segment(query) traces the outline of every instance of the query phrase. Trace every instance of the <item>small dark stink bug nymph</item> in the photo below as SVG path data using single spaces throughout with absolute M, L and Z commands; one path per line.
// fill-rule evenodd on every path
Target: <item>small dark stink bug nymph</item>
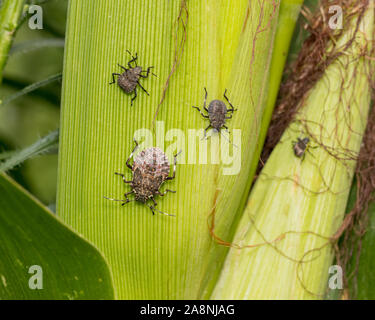
M 149 71 L 153 68 L 152 66 L 147 69 L 147 71 L 142 69 L 142 67 L 137 65 L 137 61 L 138 57 L 137 52 L 134 57 L 127 49 L 127 52 L 131 55 L 132 59 L 128 63 L 128 69 L 123 66 L 119 64 L 117 65 L 125 71 L 122 73 L 112 73 L 112 81 L 110 84 L 116 83 L 115 76 L 118 76 L 117 80 L 117 84 L 127 93 L 131 93 L 134 92 L 134 96 L 131 100 L 131 105 L 133 105 L 133 101 L 137 96 L 137 86 L 139 86 L 148 96 L 149 94 L 143 87 L 139 82 L 139 78 L 147 78 L 150 73 L 155 76 L 157 76 Z M 131 66 L 133 62 L 136 66 Z M 146 74 L 141 74 L 146 71 Z
M 211 127 L 220 133 L 221 128 L 229 129 L 225 126 L 225 121 L 232 118 L 232 114 L 227 116 L 228 113 L 232 113 L 237 110 L 233 106 L 229 100 L 226 95 L 227 90 L 225 90 L 224 95 L 225 100 L 227 101 L 231 108 L 228 110 L 224 102 L 220 100 L 214 100 L 209 103 L 208 109 L 206 108 L 207 96 L 207 91 L 204 87 L 205 93 L 205 97 L 204 101 L 203 108 L 209 115 L 205 115 L 197 106 L 193 106 L 193 108 L 197 109 L 204 118 L 209 119 L 210 123 L 208 127 L 204 131 L 204 137 L 206 136 L 207 130 Z
M 164 181 L 171 180 L 175 178 L 177 158 L 178 154 L 174 155 L 174 166 L 172 176 L 169 176 L 170 169 L 170 165 L 165 154 L 161 149 L 153 147 L 141 151 L 134 160 L 132 166 L 130 163 L 130 159 L 132 158 L 135 151 L 138 147 L 138 142 L 134 139 L 136 145 L 126 162 L 127 167 L 132 170 L 133 175 L 132 180 L 127 181 L 123 173 L 114 173 L 117 175 L 122 176 L 123 182 L 130 185 L 132 189 L 130 192 L 125 193 L 125 199 L 121 200 L 104 197 L 109 200 L 123 202 L 122 206 L 133 201 L 137 201 L 146 204 L 147 200 L 152 200 L 153 205 L 148 205 L 154 215 L 155 214 L 155 210 L 165 215 L 174 216 L 163 212 L 156 209 L 157 204 L 154 198 L 157 195 L 164 196 L 169 192 L 175 193 L 177 191 L 166 189 L 164 193 L 160 192 L 160 188 Z M 131 200 L 127 197 L 131 194 L 135 194 L 135 200 Z
M 310 140 L 308 137 L 306 137 L 302 139 L 301 138 L 297 138 L 297 141 L 293 141 L 292 143 L 295 156 L 296 156 L 303 159 L 301 160 L 304 160 L 306 150 L 307 152 L 309 147 L 310 149 L 311 147 L 309 146 Z

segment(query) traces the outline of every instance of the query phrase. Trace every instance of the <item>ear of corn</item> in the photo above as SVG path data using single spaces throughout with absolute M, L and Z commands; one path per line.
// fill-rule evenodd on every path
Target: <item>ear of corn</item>
M 106 0 L 94 5 L 86 1 L 70 1 L 64 75 L 59 161 L 59 176 L 57 212 L 60 217 L 97 246 L 106 257 L 111 268 L 118 298 L 169 299 L 184 298 L 193 299 L 209 293 L 226 252 L 225 248 L 217 246 L 212 240 L 207 227 L 207 218 L 214 208 L 218 235 L 229 239 L 235 214 L 250 186 L 249 173 L 257 140 L 262 129 L 261 122 L 268 85 L 269 68 L 278 13 L 278 1 L 220 1 L 214 0 L 202 1 Z M 173 153 L 182 149 L 182 153 L 178 158 L 176 179 L 164 186 L 178 192 L 157 199 L 159 209 L 177 217 L 153 216 L 147 206 L 132 202 L 124 206 L 102 198 L 106 196 L 122 199 L 124 193 L 131 190 L 113 172 L 124 172 L 128 180 L 132 173 L 126 169 L 125 162 L 133 148 L 133 138 L 138 128 L 151 134 L 151 143 L 165 149 L 170 160 Z M 229 165 L 211 162 L 209 153 L 208 164 L 199 164 L 197 151 L 203 132 L 196 139 L 196 150 L 187 150 L 189 129 L 204 129 L 208 124 L 192 106 L 202 107 L 205 87 L 209 90 L 208 100 L 221 99 L 226 88 L 229 99 L 238 110 L 228 124 L 233 137 L 235 128 L 241 130 L 241 141 L 233 140 L 232 151 L 236 153 L 234 175 L 224 175 Z M 117 63 L 126 64 L 129 59 L 125 49 L 138 53 L 140 65 L 145 67 L 153 65 L 158 76 L 142 81 L 150 96 L 139 90 L 134 106 L 130 106 L 131 96 L 125 94 L 115 85 L 109 87 L 112 72 L 120 72 Z M 165 84 L 173 67 L 175 44 L 173 36 L 178 24 L 178 40 L 180 45 L 186 28 L 186 41 L 178 55 L 179 63 L 170 78 L 164 101 L 160 106 L 154 128 L 152 121 L 165 88 Z M 184 138 L 176 142 L 177 130 L 183 130 Z M 212 145 L 218 141 L 218 137 L 211 136 L 208 143 Z M 221 156 L 218 149 L 211 152 L 216 158 Z M 190 156 L 195 156 L 195 163 L 189 163 Z
M 245 188 L 242 188 L 240 204 L 237 208 L 237 212 L 242 212 L 245 207 L 251 182 L 256 170 L 260 153 L 264 142 L 274 106 L 276 100 L 287 55 L 288 50 L 303 0 L 283 0 L 280 4 L 279 14 L 270 68 L 270 73 L 268 81 L 269 85 L 264 104 L 262 116 L 257 119 L 260 123 L 259 137 L 255 144 L 255 148 L 250 163 L 251 164 L 249 172 L 247 175 L 247 184 Z M 211 214 L 213 219 L 208 223 L 215 225 L 214 236 L 219 235 L 219 241 L 232 238 L 233 234 L 234 228 L 228 228 L 231 218 L 227 216 L 226 220 L 220 220 L 215 218 L 218 216 L 214 210 Z M 210 281 L 205 286 L 201 297 L 205 298 L 209 298 L 221 270 L 221 265 L 217 263 L 217 253 L 214 256 L 216 260 L 211 263 L 208 267 L 206 274 Z M 221 260 L 223 259 L 228 250 L 216 245 L 211 248 L 212 252 L 221 252 Z M 228 197 L 228 202 L 232 201 Z M 235 226 L 236 222 L 231 225 Z M 230 229 L 231 233 L 227 232 Z
M 259 158 L 267 133 L 267 129 L 271 120 L 271 119 L 283 74 L 284 66 L 288 56 L 288 52 L 292 38 L 294 29 L 298 19 L 303 0 L 283 0 L 280 4 L 280 9 L 277 30 L 275 37 L 275 39 L 271 64 L 269 82 L 269 90 L 267 94 L 266 103 L 261 121 L 261 129 L 256 148 L 254 159 L 250 170 L 249 181 L 251 181 L 257 167 Z M 245 193 L 244 202 L 240 209 L 241 211 L 245 207 L 248 193 Z
M 327 68 L 323 76 L 302 102 L 297 118 L 286 131 L 267 162 L 252 191 L 245 211 L 236 233 L 233 243 L 242 248 L 231 248 L 212 296 L 213 299 L 284 299 L 321 298 L 327 290 L 328 284 L 329 268 L 332 263 L 333 253 L 329 240 L 335 233 L 342 222 L 355 166 L 354 157 L 358 154 L 370 106 L 370 87 L 368 76 L 373 73 L 366 51 L 370 42 L 374 40 L 374 8 L 371 4 L 365 12 L 354 40 L 348 48 L 344 46 L 354 34 L 356 18 L 352 20 L 348 29 L 337 42 L 336 47 L 346 51 Z M 307 136 L 311 139 L 310 147 L 303 161 L 293 154 L 292 141 Z M 253 248 L 244 248 L 254 244 Z

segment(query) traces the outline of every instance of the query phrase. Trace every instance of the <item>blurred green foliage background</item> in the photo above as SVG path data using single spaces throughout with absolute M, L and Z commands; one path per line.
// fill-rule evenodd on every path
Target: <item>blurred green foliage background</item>
M 64 49 L 61 43 L 64 39 L 68 0 L 53 0 L 40 4 L 43 10 L 43 30 L 31 30 L 28 25 L 29 14 L 17 33 L 4 73 L 3 85 L 0 90 L 0 99 L 4 98 L 35 82 L 43 80 L 49 76 L 62 72 Z M 61 80 L 50 84 L 16 100 L 5 106 L 0 108 L 0 151 L 22 149 L 59 127 L 60 100 L 61 90 Z M 8 173 L 44 203 L 51 206 L 55 203 L 57 172 L 57 154 L 48 154 L 31 159 Z M 59 40 L 60 45 L 42 46 L 45 40 Z M 39 44 L 43 47 L 36 48 Z

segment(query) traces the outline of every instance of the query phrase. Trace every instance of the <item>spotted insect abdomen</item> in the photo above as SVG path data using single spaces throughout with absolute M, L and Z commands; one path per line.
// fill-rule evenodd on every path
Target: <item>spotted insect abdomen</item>
M 126 73 L 118 77 L 118 84 L 126 93 L 130 93 L 133 92 L 137 85 L 137 83 L 138 79 L 135 80 L 129 79 L 129 75 Z M 132 79 L 134 76 L 135 75 L 132 75 Z M 139 76 L 138 77 L 139 79 Z
M 209 119 L 212 127 L 218 130 L 225 124 L 225 118 L 227 111 L 227 109 L 223 101 L 217 100 L 213 100 L 210 104 L 208 110 Z
M 300 141 L 296 143 L 294 147 L 294 152 L 297 157 L 302 157 L 306 149 L 306 145 L 302 142 Z
M 158 148 L 149 148 L 144 150 L 135 158 L 132 169 L 133 173 L 133 180 L 132 185 L 135 193 L 143 197 L 147 197 L 148 198 L 154 195 L 159 189 L 161 185 L 166 179 L 169 175 L 170 167 L 168 160 L 166 156 L 162 150 Z
M 159 189 L 163 181 L 161 176 L 157 176 L 150 174 L 146 173 L 142 173 L 138 167 L 134 173 L 132 184 L 132 187 L 137 199 L 143 202 L 147 201 L 150 198 L 155 195 L 155 194 Z

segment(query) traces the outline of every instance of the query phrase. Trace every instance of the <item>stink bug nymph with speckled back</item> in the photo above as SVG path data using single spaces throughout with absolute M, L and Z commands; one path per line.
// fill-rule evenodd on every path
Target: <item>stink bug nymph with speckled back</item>
M 131 55 L 132 59 L 128 63 L 128 69 L 123 66 L 119 64 L 117 65 L 125 71 L 122 73 L 112 73 L 112 81 L 110 84 L 116 83 L 115 76 L 118 76 L 117 80 L 117 84 L 127 93 L 131 93 L 134 92 L 134 96 L 131 100 L 131 105 L 133 105 L 133 101 L 137 96 L 137 86 L 139 86 L 148 96 L 149 94 L 143 87 L 139 82 L 139 78 L 147 78 L 150 73 L 155 76 L 157 76 L 149 71 L 154 67 L 150 66 L 147 70 L 143 70 L 141 66 L 138 66 L 137 61 L 138 57 L 137 52 L 134 57 L 127 49 L 127 52 Z M 133 62 L 136 66 L 131 66 Z M 147 74 L 141 74 L 145 72 Z
M 225 124 L 226 120 L 232 118 L 232 113 L 237 110 L 233 106 L 226 95 L 227 90 L 225 90 L 224 95 L 225 100 L 227 101 L 231 108 L 228 110 L 224 102 L 220 100 L 214 100 L 209 103 L 209 107 L 206 109 L 207 96 L 208 94 L 206 88 L 204 88 L 205 93 L 205 97 L 204 101 L 203 108 L 209 115 L 205 115 L 197 106 L 193 106 L 193 108 L 197 109 L 204 118 L 209 119 L 210 123 L 204 131 L 204 137 L 206 136 L 207 130 L 211 127 L 219 133 L 222 127 L 228 130 L 227 126 Z
M 135 158 L 131 166 L 130 161 L 138 145 L 137 141 L 134 139 L 135 144 L 136 144 L 131 154 L 126 162 L 127 167 L 132 170 L 133 175 L 132 180 L 127 181 L 123 173 L 115 173 L 123 178 L 123 182 L 130 185 L 132 189 L 130 192 L 125 193 L 125 199 L 122 200 L 104 197 L 109 200 L 122 202 L 123 206 L 129 202 L 136 201 L 146 204 L 148 200 L 152 200 L 153 205 L 148 205 L 154 215 L 156 210 L 157 211 L 165 215 L 174 216 L 163 212 L 156 209 L 157 204 L 154 198 L 157 195 L 164 196 L 169 192 L 175 193 L 177 191 L 166 189 L 164 193 L 160 192 L 160 187 L 165 181 L 175 179 L 177 158 L 178 154 L 174 155 L 174 164 L 172 176 L 169 176 L 170 170 L 170 165 L 165 154 L 161 149 L 153 147 L 141 151 Z M 135 199 L 131 201 L 127 196 L 134 193 Z
M 297 138 L 297 141 L 293 141 L 292 143 L 295 156 L 301 158 L 303 162 L 306 152 L 310 148 L 316 148 L 316 146 L 313 147 L 309 146 L 310 140 L 308 137 L 306 137 L 302 139 L 301 138 Z

